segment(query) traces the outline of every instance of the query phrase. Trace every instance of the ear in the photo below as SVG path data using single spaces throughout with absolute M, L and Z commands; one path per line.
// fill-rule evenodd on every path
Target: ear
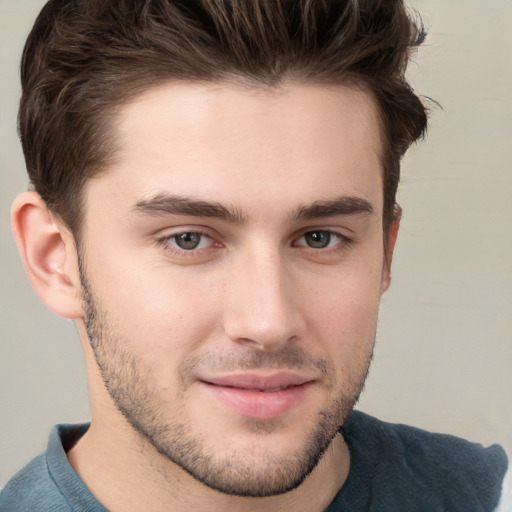
M 73 237 L 69 230 L 51 214 L 41 197 L 36 192 L 28 191 L 17 197 L 12 207 L 11 214 L 12 227 L 17 245 L 20 252 L 25 270 L 32 285 L 38 295 L 48 308 L 60 316 L 71 319 L 76 319 L 82 317 L 81 289 L 78 268 L 78 261 Z
M 386 240 L 381 287 L 381 294 L 385 292 L 389 288 L 391 280 L 391 265 L 395 246 L 399 230 L 402 211 L 401 207 L 396 204 L 394 208 L 394 217 L 388 229 L 387 234 L 385 232 Z

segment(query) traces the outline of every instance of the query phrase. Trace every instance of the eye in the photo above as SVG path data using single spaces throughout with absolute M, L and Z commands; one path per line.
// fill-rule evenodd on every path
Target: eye
M 213 240 L 207 235 L 203 233 L 197 232 L 184 232 L 178 234 L 172 235 L 166 240 L 173 245 L 183 250 L 189 251 L 193 250 L 206 248 L 210 246 Z
M 297 241 L 294 245 L 310 247 L 316 249 L 323 249 L 333 247 L 346 239 L 343 235 L 327 230 L 315 230 L 304 233 Z

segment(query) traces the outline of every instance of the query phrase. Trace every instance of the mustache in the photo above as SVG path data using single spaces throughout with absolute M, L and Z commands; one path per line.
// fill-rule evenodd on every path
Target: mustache
M 179 367 L 179 377 L 184 381 L 190 381 L 204 368 L 211 372 L 233 372 L 241 370 L 246 371 L 262 369 L 312 370 L 316 374 L 326 377 L 332 376 L 334 372 L 333 365 L 325 358 L 313 356 L 300 347 L 296 346 L 291 346 L 275 352 L 266 352 L 253 349 L 246 349 L 242 351 L 234 351 L 222 354 L 209 352 L 194 355 L 183 362 Z

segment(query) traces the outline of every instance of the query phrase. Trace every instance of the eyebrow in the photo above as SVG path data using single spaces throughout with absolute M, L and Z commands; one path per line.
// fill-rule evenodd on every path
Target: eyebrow
M 236 224 L 243 224 L 247 219 L 238 208 L 231 206 L 227 207 L 217 202 L 212 202 L 174 195 L 158 194 L 152 198 L 138 202 L 131 208 L 134 213 L 151 216 L 174 215 L 180 215 L 197 217 L 216 218 Z M 330 200 L 316 201 L 310 205 L 300 207 L 292 213 L 291 219 L 301 221 L 329 217 L 368 214 L 373 214 L 373 207 L 367 200 L 356 196 L 341 196 Z
M 241 224 L 246 220 L 238 209 L 234 207 L 227 207 L 219 203 L 200 200 L 179 196 L 163 194 L 159 194 L 150 199 L 137 202 L 132 209 L 135 213 L 152 216 L 171 215 L 181 215 L 199 217 L 216 218 L 236 224 Z
M 342 196 L 331 200 L 316 201 L 309 206 L 302 207 L 295 211 L 291 218 L 298 220 L 310 220 L 320 218 L 339 216 L 345 216 L 365 214 L 373 214 L 374 210 L 370 202 L 360 197 L 354 196 Z

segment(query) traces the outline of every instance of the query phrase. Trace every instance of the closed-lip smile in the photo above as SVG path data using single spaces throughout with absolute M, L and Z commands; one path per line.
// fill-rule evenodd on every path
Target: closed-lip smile
M 284 414 L 299 405 L 307 391 L 316 380 L 312 377 L 295 371 L 278 371 L 269 373 L 261 372 L 246 372 L 201 378 L 199 382 L 208 393 L 241 415 L 260 419 L 273 418 Z

